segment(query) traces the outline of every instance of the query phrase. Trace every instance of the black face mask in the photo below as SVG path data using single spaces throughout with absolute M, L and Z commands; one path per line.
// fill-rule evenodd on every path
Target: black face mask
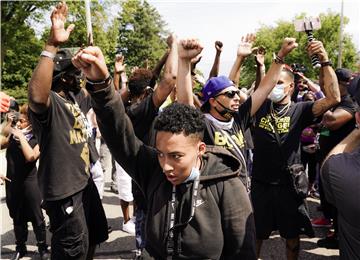
M 76 94 L 81 90 L 81 86 L 83 79 L 83 78 L 82 74 L 80 70 L 69 70 L 71 71 L 66 71 L 59 74 L 58 74 L 55 79 L 54 77 L 53 84 L 55 83 L 55 91 L 57 90 L 62 91 L 60 90 L 73 92 Z
M 222 116 L 228 120 L 231 120 L 233 117 L 237 112 L 238 111 L 232 110 L 226 107 L 217 100 L 215 99 L 218 104 L 220 104 L 223 109 L 224 110 L 219 111 L 215 106 L 215 110 Z

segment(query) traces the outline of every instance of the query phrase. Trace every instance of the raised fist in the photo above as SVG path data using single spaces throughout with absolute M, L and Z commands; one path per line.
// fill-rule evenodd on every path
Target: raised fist
M 181 40 L 178 44 L 178 52 L 179 58 L 186 59 L 190 60 L 198 56 L 201 52 L 203 48 L 203 47 L 200 42 L 196 39 L 183 39 L 185 40 Z

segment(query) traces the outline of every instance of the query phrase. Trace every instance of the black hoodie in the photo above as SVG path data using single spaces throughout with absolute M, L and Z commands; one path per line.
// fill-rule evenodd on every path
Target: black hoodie
M 232 154 L 221 148 L 215 147 L 208 147 L 203 159 L 204 164 L 200 174 L 199 192 L 195 202 L 195 215 L 190 221 L 193 193 L 193 182 L 183 184 L 176 186 L 176 209 L 175 226 L 180 226 L 174 230 L 174 259 L 256 259 L 255 248 L 255 229 L 251 204 L 244 186 L 238 177 L 240 163 Z M 166 178 L 158 162 L 156 149 L 145 145 L 135 136 L 131 122 L 127 116 L 120 95 L 114 91 L 113 85 L 104 89 L 94 92 L 89 89 L 92 98 L 93 108 L 97 116 L 98 124 L 103 137 L 115 159 L 134 180 L 144 192 L 147 201 L 146 238 L 147 243 L 146 248 L 151 255 L 157 259 L 163 259 L 168 257 L 167 250 L 167 242 L 170 221 L 169 210 L 173 186 Z

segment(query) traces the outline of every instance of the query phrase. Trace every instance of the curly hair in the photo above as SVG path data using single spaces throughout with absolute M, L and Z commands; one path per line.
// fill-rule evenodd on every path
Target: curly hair
M 176 134 L 182 133 L 186 136 L 193 135 L 197 136 L 201 141 L 204 135 L 205 125 L 204 117 L 202 113 L 198 110 L 188 105 L 176 103 L 173 103 L 164 109 L 162 113 L 158 117 L 155 122 L 155 130 L 160 131 L 170 132 Z
M 129 79 L 128 84 L 129 90 L 132 96 L 135 97 L 140 96 L 149 85 L 151 88 L 151 82 L 153 75 L 151 71 L 147 69 L 143 68 L 139 68 L 141 69 L 137 69 L 134 71 Z

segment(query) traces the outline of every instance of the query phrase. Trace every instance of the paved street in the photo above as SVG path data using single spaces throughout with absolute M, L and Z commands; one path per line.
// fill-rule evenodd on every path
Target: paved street
M 95 259 L 131 259 L 134 257 L 135 241 L 133 236 L 121 231 L 122 220 L 122 216 L 119 199 L 116 194 L 110 192 L 110 182 L 108 175 L 103 202 L 107 216 L 109 225 L 112 226 L 113 231 L 110 235 L 109 239 L 97 249 Z M 15 248 L 12 221 L 9 216 L 5 201 L 5 190 L 4 186 L 0 186 L 1 210 L 1 255 L 0 259 L 9 259 L 14 252 Z M 335 250 L 320 249 L 316 247 L 316 241 L 326 233 L 326 229 L 316 229 L 316 238 L 310 239 L 306 238 L 302 238 L 300 259 L 319 260 L 324 259 L 329 260 L 338 259 L 339 251 Z M 267 260 L 278 260 L 285 259 L 284 254 L 285 247 L 281 238 L 275 233 L 269 241 L 265 241 L 262 251 L 262 259 Z M 30 231 L 27 245 L 29 253 L 24 259 L 39 259 L 39 256 L 36 252 L 37 249 L 34 234 Z M 308 201 L 312 212 L 312 217 L 320 214 L 315 209 L 318 205 L 318 201 L 312 199 Z M 1 173 L 5 173 L 6 166 L 4 160 L 4 153 L 0 152 L 0 158 Z M 50 240 L 50 234 L 48 231 L 48 244 Z M 29 222 L 30 230 L 33 230 Z

